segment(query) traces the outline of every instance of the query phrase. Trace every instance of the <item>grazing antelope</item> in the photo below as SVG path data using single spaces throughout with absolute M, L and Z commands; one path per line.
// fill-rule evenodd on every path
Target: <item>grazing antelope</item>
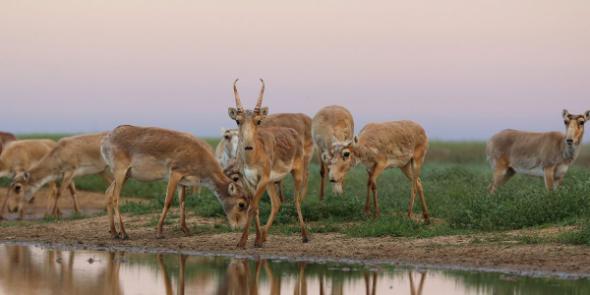
M 189 233 L 185 220 L 185 200 L 186 188 L 202 185 L 207 186 L 217 197 L 223 207 L 231 227 L 240 227 L 246 225 L 246 217 L 249 200 L 245 197 L 241 187 L 223 174 L 222 168 L 216 160 L 211 148 L 207 143 L 190 134 L 157 128 L 146 128 L 127 125 L 121 125 L 104 137 L 101 146 L 101 151 L 103 158 L 111 169 L 114 180 L 106 191 L 107 199 L 107 206 L 110 222 L 110 231 L 113 238 L 128 239 L 119 209 L 120 196 L 124 183 L 129 177 L 142 181 L 153 181 L 168 179 L 167 191 L 163 210 L 157 228 L 157 237 L 162 237 L 162 226 L 178 186 L 179 190 L 181 228 L 185 234 Z M 113 212 L 119 220 L 120 234 L 115 229 Z
M 34 139 L 30 140 L 20 140 L 9 142 L 0 156 L 0 177 L 4 177 L 7 176 L 12 178 L 16 175 L 28 170 L 50 152 L 56 145 L 55 141 L 47 139 Z M 24 206 L 25 202 L 33 202 L 33 195 L 27 198 L 19 198 L 18 207 L 19 218 L 22 218 L 24 214 Z M 2 215 L 13 190 L 11 186 L 7 191 L 6 197 L 0 209 L 0 219 Z M 56 197 L 57 190 L 55 181 L 50 183 L 52 197 Z M 48 209 L 52 198 L 48 198 Z
M 16 140 L 16 138 L 13 134 L 5 132 L 0 132 L 0 155 L 1 153 L 4 145 L 5 145 L 9 142 Z
M 361 131 L 358 137 L 355 136 L 353 140 L 333 144 L 331 153 L 333 157 L 329 166 L 329 177 L 331 182 L 341 185 L 346 174 L 352 167 L 360 163 L 366 166 L 368 172 L 367 195 L 364 210 L 366 214 L 370 213 L 370 194 L 373 193 L 373 203 L 376 217 L 380 216 L 380 210 L 378 205 L 377 178 L 385 169 L 397 167 L 407 176 L 411 183 L 411 194 L 408 209 L 408 217 L 412 218 L 413 207 L 417 190 L 420 197 L 423 215 L 425 222 L 429 223 L 429 216 L 420 177 L 421 170 L 426 154 L 428 146 L 428 138 L 423 128 L 417 123 L 410 121 L 391 121 L 393 122 L 375 123 L 367 124 Z
M 15 176 L 11 186 L 14 192 L 21 195 L 25 200 L 30 200 L 35 193 L 46 183 L 61 179 L 61 183 L 59 192 L 53 202 L 51 213 L 54 215 L 60 215 L 60 211 L 57 207 L 58 198 L 65 193 L 65 189 L 69 188 L 73 200 L 75 212 L 80 212 L 79 205 L 74 187 L 73 179 L 80 176 L 100 174 L 109 185 L 112 181 L 112 178 L 107 170 L 107 165 L 101 156 L 100 149 L 101 140 L 107 133 L 102 131 L 101 133 L 87 134 L 68 137 L 60 139 L 55 147 L 44 157 L 27 171 L 19 173 Z
M 323 107 L 313 118 L 312 123 L 312 134 L 313 140 L 318 151 L 320 166 L 320 174 L 321 178 L 320 187 L 320 200 L 323 200 L 325 187 L 325 179 L 329 172 L 327 168 L 333 156 L 330 152 L 333 143 L 349 141 L 353 139 L 354 133 L 354 123 L 352 115 L 346 108 L 336 105 Z M 343 192 L 342 186 L 335 183 L 333 187 L 333 192 L 340 194 Z
M 294 177 L 295 197 L 295 204 L 302 233 L 303 242 L 308 242 L 308 237 L 301 210 L 301 203 L 305 190 L 309 163 L 306 159 L 303 140 L 294 129 L 282 127 L 271 127 L 259 128 L 262 123 L 268 115 L 268 107 L 261 107 L 264 93 L 264 82 L 261 78 L 262 87 L 254 110 L 245 110 L 242 106 L 237 88 L 237 78 L 234 83 L 234 91 L 236 108 L 228 108 L 229 117 L 236 122 L 239 128 L 239 138 L 237 164 L 246 188 L 253 197 L 248 210 L 247 220 L 238 247 L 244 248 L 248 238 L 248 226 L 255 216 L 256 232 L 255 246 L 261 246 L 266 239 L 269 229 L 280 207 L 280 199 L 273 184 L 280 181 L 290 173 Z M 271 199 L 271 212 L 266 224 L 261 231 L 258 205 L 267 188 Z
M 558 132 L 547 132 L 543 133 L 527 132 L 509 129 L 497 133 L 490 139 L 486 147 L 486 153 L 493 170 L 493 180 L 489 189 L 492 194 L 497 188 L 505 183 L 516 173 L 520 173 L 544 177 L 546 189 L 550 191 L 560 185 L 570 165 L 575 161 L 581 150 L 585 122 L 590 120 L 590 110 L 583 115 L 570 114 L 567 110 L 563 110 L 562 115 L 565 126 L 565 134 Z

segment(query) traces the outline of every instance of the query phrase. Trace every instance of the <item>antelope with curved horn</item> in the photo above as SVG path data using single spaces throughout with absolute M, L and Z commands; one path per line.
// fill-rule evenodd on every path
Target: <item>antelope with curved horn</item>
M 157 237 L 162 238 L 162 227 L 176 190 L 179 189 L 180 211 L 180 221 L 182 230 L 186 234 L 190 233 L 185 222 L 185 200 L 186 188 L 202 185 L 207 187 L 215 194 L 222 205 L 231 227 L 244 227 L 249 200 L 245 196 L 241 187 L 224 175 L 222 168 L 215 158 L 211 148 L 207 143 L 190 134 L 158 128 L 148 128 L 125 125 L 116 128 L 103 139 L 101 146 L 101 152 L 104 159 L 111 169 L 114 176 L 114 180 L 107 190 L 107 207 L 110 224 L 110 231 L 113 238 L 128 239 L 119 209 L 120 195 L 124 184 L 129 177 L 142 181 L 168 180 L 167 190 L 164 207 L 157 226 Z M 119 221 L 119 234 L 115 229 L 114 214 Z
M 325 188 L 325 179 L 329 173 L 328 166 L 333 156 L 331 153 L 331 148 L 334 143 L 349 141 L 353 139 L 354 135 L 354 123 L 352 115 L 347 109 L 341 106 L 334 105 L 322 108 L 313 118 L 312 123 L 312 134 L 313 140 L 318 151 L 320 166 L 320 174 L 321 178 L 320 185 L 320 200 L 323 200 Z M 341 194 L 343 190 L 342 185 L 335 183 L 332 190 L 336 193 Z
M 520 173 L 544 177 L 546 189 L 551 191 L 561 184 L 570 165 L 575 161 L 581 150 L 581 145 L 584 133 L 584 125 L 590 118 L 590 111 L 586 111 L 583 115 L 570 114 L 567 110 L 563 110 L 562 115 L 565 126 L 565 134 L 558 132 L 547 132 L 543 133 L 529 132 L 508 129 L 495 134 L 489 141 L 486 147 L 486 153 L 493 170 L 493 181 L 489 188 L 490 192 L 494 193 L 498 187 L 504 184 L 516 173 Z
M 307 115 L 300 113 L 280 113 L 278 114 L 272 114 L 267 116 L 260 126 L 265 128 L 268 127 L 280 127 L 291 128 L 296 131 L 298 135 L 304 141 L 304 147 L 305 161 L 309 163 L 313 154 L 313 146 L 314 148 L 311 132 L 312 119 Z M 229 129 L 223 131 L 223 138 L 218 145 L 216 149 L 216 154 L 223 167 L 229 171 L 231 171 L 231 166 L 235 166 L 235 160 L 237 156 L 237 146 L 239 141 L 238 130 L 236 129 Z M 284 200 L 283 192 L 281 183 L 280 181 L 275 183 L 281 202 L 285 201 Z M 306 179 L 308 176 L 306 173 Z M 305 198 L 305 193 L 303 195 Z
M 375 218 L 380 215 L 380 210 L 378 205 L 377 178 L 387 168 L 399 168 L 411 182 L 411 194 L 408 209 L 408 217 L 412 218 L 414 202 L 418 191 L 422 207 L 422 211 L 425 222 L 429 223 L 429 215 L 420 176 L 428 146 L 428 139 L 424 130 L 419 124 L 411 121 L 393 121 L 381 123 L 369 123 L 361 130 L 360 134 L 351 141 L 333 144 L 331 153 L 333 157 L 329 165 L 329 177 L 331 182 L 341 185 L 346 174 L 350 169 L 360 163 L 366 167 L 369 174 L 367 186 L 367 194 L 364 211 L 368 214 L 370 210 L 370 196 L 372 191 Z
M 237 247 L 244 248 L 248 238 L 248 226 L 253 218 L 255 218 L 256 230 L 255 246 L 261 246 L 266 239 L 270 227 L 280 207 L 280 199 L 273 184 L 281 180 L 289 174 L 294 177 L 295 197 L 295 203 L 302 234 L 303 242 L 308 242 L 308 236 L 301 210 L 301 204 L 306 185 L 309 161 L 307 163 L 304 148 L 304 142 L 294 129 L 282 127 L 260 127 L 268 114 L 268 107 L 262 107 L 265 86 L 264 81 L 260 80 L 262 84 L 259 96 L 254 110 L 244 110 L 237 91 L 237 78 L 234 83 L 234 92 L 236 107 L 228 109 L 229 117 L 237 123 L 239 130 L 239 138 L 237 163 L 244 185 L 253 198 L 248 211 L 246 226 Z M 271 213 L 265 226 L 261 228 L 258 208 L 260 200 L 267 189 L 272 203 Z

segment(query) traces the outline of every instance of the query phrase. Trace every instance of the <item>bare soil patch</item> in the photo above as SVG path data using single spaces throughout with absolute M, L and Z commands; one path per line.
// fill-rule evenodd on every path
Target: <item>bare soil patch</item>
M 246 250 L 237 249 L 236 245 L 240 236 L 240 232 L 224 233 L 197 232 L 199 227 L 211 227 L 216 224 L 224 224 L 224 219 L 205 218 L 189 214 L 187 223 L 193 230 L 193 234 L 187 237 L 179 230 L 176 207 L 174 208 L 164 231 L 165 239 L 155 239 L 155 221 L 159 214 L 127 215 L 123 216 L 131 239 L 124 241 L 111 239 L 108 229 L 108 221 L 106 216 L 93 216 L 81 219 L 50 222 L 13 222 L 3 225 L 0 220 L 0 241 L 21 241 L 83 246 L 146 248 L 158 248 L 173 251 L 198 251 L 225 254 L 277 256 L 296 258 L 310 257 L 332 259 L 375 260 L 397 263 L 441 265 L 452 265 L 461 267 L 506 270 L 528 272 L 567 273 L 585 276 L 590 276 L 590 247 L 558 244 L 554 243 L 526 244 L 518 242 L 518 237 L 536 235 L 551 236 L 573 228 L 531 229 L 501 233 L 485 233 L 473 235 L 460 235 L 429 238 L 401 238 L 391 237 L 369 238 L 353 238 L 345 235 L 332 233 L 316 233 L 311 236 L 311 242 L 303 244 L 298 234 L 286 235 L 271 234 L 263 248 L 253 248 L 254 236 L 250 236 L 249 243 Z M 82 206 L 86 210 L 94 209 L 100 212 L 105 204 L 103 194 L 80 191 L 79 195 Z M 60 207 L 70 211 L 72 207 L 71 198 L 64 196 L 60 201 Z M 33 206 L 37 210 L 45 210 L 44 191 Z

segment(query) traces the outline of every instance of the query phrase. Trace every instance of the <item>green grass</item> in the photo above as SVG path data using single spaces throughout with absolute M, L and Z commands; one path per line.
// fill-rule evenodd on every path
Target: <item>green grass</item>
M 576 230 L 572 232 L 568 232 L 561 234 L 558 238 L 558 240 L 564 243 L 570 244 L 581 245 L 590 245 L 590 219 L 586 218 L 579 222 Z
M 590 159 L 590 149 L 585 146 L 577 163 L 569 171 L 562 186 L 556 192 L 545 192 L 542 178 L 517 175 L 494 195 L 487 194 L 487 188 L 491 179 L 491 170 L 485 159 L 483 142 L 435 142 L 431 143 L 426 163 L 422 172 L 422 179 L 433 225 L 426 225 L 409 220 L 406 215 L 410 191 L 409 182 L 398 169 L 387 170 L 378 180 L 379 199 L 382 217 L 375 220 L 364 215 L 362 211 L 365 202 L 367 173 L 363 167 L 357 167 L 348 174 L 345 183 L 345 193 L 341 196 L 332 195 L 329 186 L 327 197 L 323 202 L 318 200 L 319 180 L 319 166 L 311 163 L 308 194 L 302 206 L 304 218 L 310 225 L 310 232 L 339 232 L 354 236 L 390 236 L 423 237 L 484 231 L 498 231 L 542 226 L 550 224 L 559 225 L 577 220 L 590 218 Z M 123 195 L 143 198 L 142 202 L 123 202 L 121 209 L 125 213 L 137 215 L 161 211 L 165 192 L 165 182 L 143 183 L 131 180 L 124 186 Z M 292 196 L 293 190 L 291 178 L 287 178 L 284 184 L 286 199 L 277 217 L 273 233 L 287 233 L 300 232 Z M 199 195 L 195 194 L 187 196 L 187 209 L 198 215 L 208 217 L 223 217 L 224 213 L 216 198 L 204 188 Z M 84 190 L 103 192 L 107 186 L 99 176 L 80 177 L 76 182 L 77 187 Z M 590 241 L 590 225 L 582 227 L 575 237 L 563 238 L 563 241 Z M 263 198 L 260 211 L 264 221 L 270 210 L 269 198 Z M 215 228 L 201 227 L 198 232 L 210 232 L 229 231 L 227 227 Z M 422 216 L 418 197 L 414 209 L 416 217 Z M 523 238 L 523 242 L 534 243 L 535 239 Z M 218 140 L 208 139 L 213 147 Z M 40 135 L 26 135 L 27 139 Z M 0 184 L 7 185 L 4 179 Z

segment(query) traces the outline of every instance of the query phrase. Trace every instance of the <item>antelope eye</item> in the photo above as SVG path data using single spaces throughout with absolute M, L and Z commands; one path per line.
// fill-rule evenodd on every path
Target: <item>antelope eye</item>
M 568 125 L 569 121 L 565 120 L 564 123 L 566 125 Z
M 262 121 L 261 120 L 257 120 L 256 123 L 257 125 L 261 125 Z
M 240 125 L 240 121 L 238 120 L 236 120 L 237 125 L 239 126 Z
M 582 126 L 584 125 L 585 121 L 578 121 L 579 125 Z

